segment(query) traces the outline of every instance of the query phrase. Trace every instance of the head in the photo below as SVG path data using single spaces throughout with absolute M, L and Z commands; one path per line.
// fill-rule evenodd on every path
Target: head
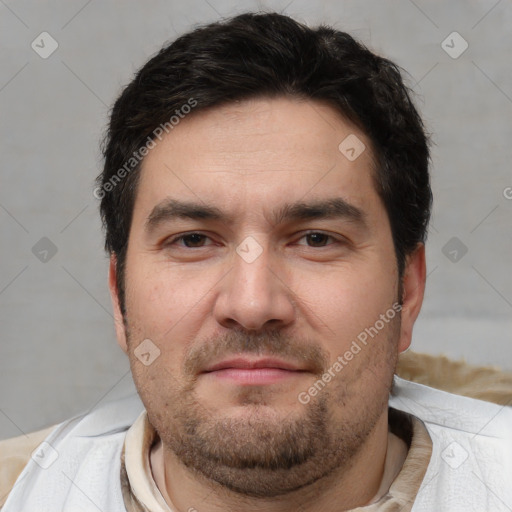
M 248 14 L 196 29 L 163 48 L 137 74 L 114 104 L 104 147 L 105 165 L 96 190 L 106 231 L 106 248 L 111 256 L 110 285 L 115 310 L 118 341 L 129 357 L 135 382 L 152 423 L 166 447 L 182 463 L 237 492 L 257 496 L 279 495 L 304 486 L 341 467 L 348 467 L 385 416 L 397 355 L 410 345 L 413 325 L 421 307 L 425 277 L 424 245 L 431 203 L 428 169 L 428 146 L 424 128 L 396 65 L 374 54 L 347 34 L 328 27 L 310 29 L 285 16 L 274 14 Z M 225 362 L 235 365 L 254 363 L 281 366 L 259 372 L 227 369 Z

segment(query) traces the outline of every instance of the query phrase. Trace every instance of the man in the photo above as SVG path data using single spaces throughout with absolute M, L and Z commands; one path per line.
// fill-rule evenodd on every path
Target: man
M 140 398 L 114 402 L 45 431 L 9 494 L 2 511 L 215 511 L 248 510 L 317 512 L 327 510 L 402 511 L 509 510 L 512 505 L 512 410 L 486 402 L 460 397 L 404 381 L 394 376 L 398 355 L 409 347 L 425 286 L 425 240 L 431 205 L 427 136 L 397 67 L 342 33 L 324 26 L 313 30 L 279 14 L 246 14 L 187 33 L 150 60 L 123 92 L 114 106 L 104 147 L 105 165 L 96 189 L 106 230 L 106 246 L 111 256 L 109 281 L 114 306 L 118 343 L 127 354 Z

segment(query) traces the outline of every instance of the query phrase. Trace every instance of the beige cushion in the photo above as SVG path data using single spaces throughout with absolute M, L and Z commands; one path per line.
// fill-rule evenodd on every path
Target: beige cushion
M 409 351 L 400 355 L 396 374 L 405 379 L 456 394 L 492 402 L 503 405 L 512 405 L 512 373 L 502 371 L 495 367 L 473 366 L 461 361 L 453 361 L 444 356 L 435 356 Z

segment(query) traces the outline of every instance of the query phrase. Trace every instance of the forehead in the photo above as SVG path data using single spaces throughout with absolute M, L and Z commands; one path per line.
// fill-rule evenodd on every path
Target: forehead
M 136 210 L 140 207 L 147 210 L 168 197 L 185 198 L 231 210 L 238 215 L 242 209 L 246 215 L 257 215 L 257 211 L 293 201 L 339 196 L 363 210 L 379 201 L 373 182 L 374 159 L 370 139 L 356 127 L 341 116 L 333 107 L 318 101 L 287 98 L 259 98 L 227 104 L 195 112 L 183 118 L 149 153 L 143 161 L 136 202 Z

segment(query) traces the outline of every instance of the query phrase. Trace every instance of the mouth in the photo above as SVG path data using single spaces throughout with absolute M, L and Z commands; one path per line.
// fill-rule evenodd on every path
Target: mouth
M 283 360 L 272 358 L 266 358 L 252 359 L 245 357 L 239 357 L 221 361 L 210 366 L 201 373 L 209 378 L 225 380 L 233 382 L 240 385 L 262 385 L 276 383 L 288 379 L 297 377 L 309 372 L 295 364 Z

